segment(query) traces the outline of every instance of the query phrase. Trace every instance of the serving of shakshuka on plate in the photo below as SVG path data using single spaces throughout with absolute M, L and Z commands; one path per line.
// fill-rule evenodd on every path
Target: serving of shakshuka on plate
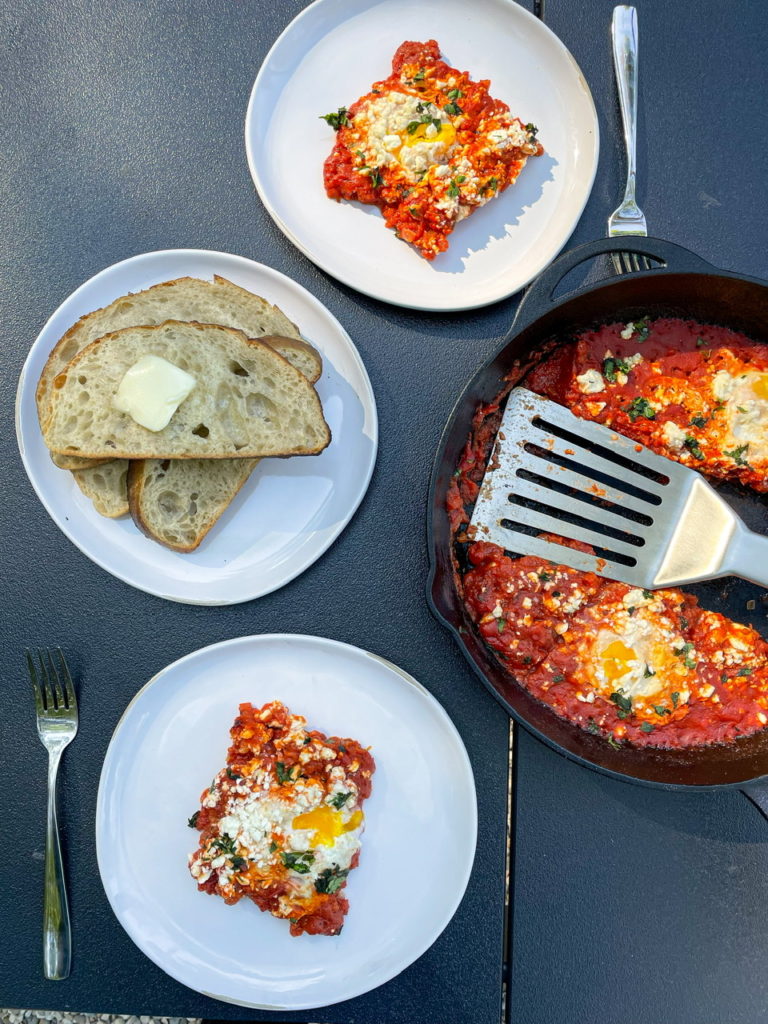
M 456 554 L 457 579 L 468 614 L 485 643 L 514 678 L 557 714 L 614 745 L 683 748 L 733 742 L 768 726 L 768 643 L 757 631 L 699 606 L 696 598 L 678 589 L 642 590 L 530 556 L 515 556 L 490 543 L 469 541 L 466 530 L 510 387 L 519 383 L 566 406 L 582 418 L 599 422 L 667 457 L 697 469 L 711 477 L 732 480 L 759 492 L 768 492 L 768 347 L 727 328 L 677 319 L 645 317 L 631 322 L 613 323 L 580 334 L 571 344 L 561 345 L 520 380 L 508 381 L 496 400 L 478 408 L 446 499 Z
M 515 182 L 529 157 L 543 154 L 536 126 L 511 115 L 508 104 L 491 96 L 489 80 L 472 81 L 470 75 L 444 63 L 436 40 L 403 42 L 394 55 L 391 76 L 375 83 L 364 97 L 323 117 L 337 133 L 334 147 L 324 166 L 324 182 L 327 195 L 334 200 L 354 200 L 379 207 L 387 226 L 429 261 L 448 248 L 448 237 L 457 224 Z
M 247 896 L 263 911 L 290 922 L 290 934 L 339 935 L 350 904 L 343 893 L 349 873 L 358 865 L 364 821 L 362 805 L 370 794 L 375 764 L 371 752 L 352 739 L 327 736 L 316 730 L 308 730 L 306 720 L 276 700 L 258 708 L 243 702 L 230 733 L 232 740 L 225 766 L 202 793 L 201 806 L 189 820 L 189 826 L 200 831 L 198 848 L 189 856 L 189 869 L 201 892 L 220 896 L 230 905 Z

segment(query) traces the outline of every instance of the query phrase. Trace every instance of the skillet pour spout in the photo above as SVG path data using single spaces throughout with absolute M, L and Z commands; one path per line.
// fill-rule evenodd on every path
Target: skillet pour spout
M 653 317 L 672 317 L 722 325 L 744 333 L 756 341 L 768 342 L 768 282 L 717 269 L 689 250 L 659 238 L 624 238 L 590 242 L 562 255 L 532 284 L 521 302 L 511 329 L 497 353 L 480 368 L 458 399 L 442 435 L 434 463 L 428 501 L 428 547 L 431 564 L 426 596 L 433 614 L 448 629 L 479 679 L 515 720 L 555 750 L 593 770 L 629 782 L 674 789 L 738 787 L 768 816 L 768 728 L 732 743 L 682 749 L 624 746 L 614 749 L 602 739 L 557 716 L 550 708 L 534 698 L 500 663 L 482 641 L 465 610 L 446 505 L 449 487 L 479 405 L 491 402 L 508 386 L 515 384 L 540 359 L 581 332 L 605 323 Z M 620 250 L 646 256 L 660 264 L 649 270 L 584 285 L 556 299 L 555 290 L 571 271 L 588 261 Z M 714 580 L 687 587 L 703 604 L 739 621 L 745 620 L 744 589 Z M 751 529 L 768 534 L 768 497 L 725 483 L 720 490 Z M 764 614 L 750 624 L 768 637 L 768 622 Z

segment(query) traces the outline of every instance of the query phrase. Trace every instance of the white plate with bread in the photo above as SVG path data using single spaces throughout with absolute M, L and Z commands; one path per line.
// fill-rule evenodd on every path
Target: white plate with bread
M 377 450 L 377 415 L 369 378 L 354 344 L 336 319 L 306 290 L 277 271 L 240 256 L 202 250 L 166 250 L 136 256 L 101 271 L 70 295 L 46 324 L 31 349 L 19 380 L 16 409 L 17 436 L 24 467 L 43 505 L 61 530 L 94 562 L 132 586 L 169 600 L 206 605 L 232 604 L 262 596 L 289 582 L 323 554 L 354 514 L 370 482 Z

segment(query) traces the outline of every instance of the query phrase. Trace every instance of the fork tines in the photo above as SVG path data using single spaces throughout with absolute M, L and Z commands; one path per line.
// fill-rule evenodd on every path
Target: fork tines
M 54 659 L 54 652 L 47 650 L 36 650 L 36 659 L 28 649 L 26 655 L 29 674 L 32 683 L 38 713 L 54 713 L 58 711 L 70 711 L 76 709 L 76 697 L 72 678 L 62 651 L 56 647 L 58 659 Z M 58 660 L 61 669 L 57 669 L 56 660 Z

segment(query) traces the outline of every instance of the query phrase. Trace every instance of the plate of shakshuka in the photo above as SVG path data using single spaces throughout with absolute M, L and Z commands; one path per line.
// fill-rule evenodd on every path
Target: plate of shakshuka
M 591 94 L 580 70 L 562 43 L 542 22 L 511 0 L 430 0 L 417 4 L 400 0 L 354 0 L 346 4 L 316 0 L 290 24 L 265 57 L 252 92 L 246 120 L 246 146 L 252 176 L 265 207 L 286 236 L 319 266 L 361 292 L 402 306 L 433 311 L 480 307 L 517 292 L 559 253 L 576 224 L 590 194 L 598 159 L 598 124 Z
M 201 649 L 170 665 L 148 682 L 127 708 L 110 742 L 100 781 L 96 824 L 98 861 L 104 887 L 117 918 L 140 949 L 174 979 L 215 998 L 247 1006 L 293 1010 L 326 1005 L 361 994 L 389 980 L 422 955 L 448 925 L 464 893 L 474 858 L 477 826 L 475 788 L 466 749 L 445 711 L 417 681 L 389 662 L 356 647 L 317 637 L 288 634 L 245 637 Z M 431 879 L 429 885 L 403 885 L 405 863 L 410 877 Z

